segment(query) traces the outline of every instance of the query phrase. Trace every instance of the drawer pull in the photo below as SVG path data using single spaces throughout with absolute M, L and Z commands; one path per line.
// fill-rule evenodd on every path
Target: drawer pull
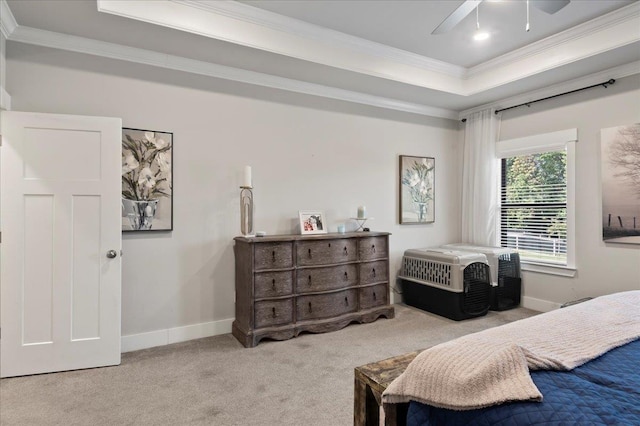
M 348 250 L 346 246 L 345 245 L 343 252 L 343 253 L 346 257 L 348 254 Z
M 272 314 L 273 318 L 276 318 L 276 310 L 274 306 L 272 309 Z
M 312 305 L 310 301 L 308 304 L 309 309 L 309 313 L 312 313 Z
M 276 288 L 275 283 L 275 279 L 272 279 L 272 289 L 275 290 Z
M 308 257 L 311 258 L 312 257 L 311 250 L 312 249 L 308 249 Z
M 372 273 L 373 277 L 376 277 L 376 273 L 375 268 L 372 268 Z
M 310 274 L 308 277 L 308 285 L 311 285 L 312 278 Z
M 376 253 L 376 250 L 375 245 L 374 243 L 371 247 L 373 253 Z
M 275 251 L 276 250 L 272 251 L 272 262 L 275 262 L 276 260 Z
M 328 243 L 328 247 L 330 248 L 331 247 L 331 243 Z
M 345 297 L 345 302 L 346 306 L 349 306 L 348 297 Z
M 377 299 L 375 291 L 373 293 L 373 300 L 376 301 Z
M 347 281 L 348 281 L 348 274 L 345 270 L 344 275 L 344 280 Z

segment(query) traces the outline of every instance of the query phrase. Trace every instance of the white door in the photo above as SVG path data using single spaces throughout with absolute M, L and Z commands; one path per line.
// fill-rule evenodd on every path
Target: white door
M 120 364 L 121 262 L 121 119 L 111 118 L 74 116 L 3 111 L 1 116 L 2 144 L 0 151 L 0 218 L 1 222 L 0 267 L 0 376 L 4 377 Z

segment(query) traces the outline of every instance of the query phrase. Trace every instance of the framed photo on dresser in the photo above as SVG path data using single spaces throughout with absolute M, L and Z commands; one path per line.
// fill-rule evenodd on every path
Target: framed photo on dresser
M 323 234 L 327 233 L 327 227 L 324 212 L 320 211 L 308 210 L 299 211 L 300 228 L 302 235 L 315 234 Z

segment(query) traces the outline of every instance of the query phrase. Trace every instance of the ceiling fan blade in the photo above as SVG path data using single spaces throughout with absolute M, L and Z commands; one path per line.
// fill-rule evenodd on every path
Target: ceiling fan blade
M 453 28 L 459 23 L 477 7 L 483 0 L 466 0 L 432 31 L 432 35 L 445 33 L 449 31 Z
M 571 0 L 536 0 L 532 2 L 532 5 L 541 10 L 549 14 L 553 14 L 557 12 L 569 4 Z

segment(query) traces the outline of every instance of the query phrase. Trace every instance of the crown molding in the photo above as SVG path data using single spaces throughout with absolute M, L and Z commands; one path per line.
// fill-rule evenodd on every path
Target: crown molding
M 246 46 L 376 77 L 462 96 L 472 95 L 513 82 L 635 42 L 640 41 L 640 1 L 548 38 L 469 69 L 445 63 L 267 11 L 234 1 L 188 0 L 174 0 L 163 2 L 125 2 L 117 0 L 97 0 L 100 11 Z
M 277 22 L 273 22 L 267 26 L 263 23 L 268 20 L 266 13 L 258 12 L 262 18 L 248 17 L 240 13 L 246 5 L 238 5 L 233 2 L 200 2 L 184 0 L 141 2 L 113 0 L 98 0 L 98 11 L 145 22 L 286 56 L 412 85 L 462 95 L 464 68 L 426 58 L 420 66 L 408 64 L 418 60 L 419 55 L 415 55 L 403 62 L 391 58 L 394 52 L 398 57 L 402 51 L 363 40 L 356 42 L 357 38 L 283 17 Z M 438 71 L 422 67 L 425 63 L 431 63 Z M 287 30 L 283 27 L 285 21 L 296 24 Z M 224 13 L 215 12 L 223 7 Z M 386 51 L 386 58 L 380 51 Z M 379 52 L 375 56 L 371 51 Z M 448 72 L 442 72 L 443 66 Z
M 250 23 L 332 45 L 346 46 L 355 51 L 431 71 L 442 73 L 463 79 L 467 72 L 466 68 L 372 41 L 323 27 L 241 3 L 233 0 L 218 1 L 204 0 L 171 0 L 172 2 L 185 5 Z
M 640 2 L 636 2 L 571 28 L 498 57 L 468 69 L 466 75 L 466 79 L 471 79 L 483 73 L 492 73 L 503 67 L 511 65 L 523 60 L 561 47 L 572 41 L 600 33 L 605 30 L 633 21 L 633 26 L 640 22 Z M 640 39 L 640 26 L 635 26 L 636 40 Z
M 10 35 L 14 32 L 18 25 L 6 1 L 7 0 L 0 0 L 0 31 L 3 36 L 7 39 L 9 39 Z
M 440 118 L 457 119 L 458 115 L 455 111 L 352 91 L 256 72 L 186 58 L 122 45 L 22 26 L 18 26 L 9 39 L 18 42 L 126 61 L 228 80 L 299 93 L 344 101 L 393 110 Z
M 640 74 L 640 61 L 636 61 L 619 66 L 578 78 L 546 87 L 546 88 L 528 92 L 494 102 L 489 103 L 465 110 L 460 112 L 458 118 L 462 119 L 476 112 L 487 109 L 502 109 L 547 97 L 593 85 L 612 78 L 617 79 L 637 74 Z
M 231 41 L 237 36 L 258 40 L 257 34 L 261 28 L 271 31 L 263 34 L 285 45 L 295 39 L 278 37 L 303 35 L 313 46 L 303 43 L 297 48 L 307 47 L 311 53 L 314 46 L 336 56 L 338 62 L 327 64 L 343 69 L 341 59 L 355 65 L 353 71 L 464 96 L 472 95 L 496 87 L 599 53 L 640 40 L 640 1 L 541 41 L 472 68 L 460 78 L 460 66 L 450 69 L 451 74 L 446 75 L 446 66 L 442 67 L 428 58 L 426 63 L 420 61 L 423 57 L 269 12 L 234 1 L 216 1 L 172 0 L 164 2 L 127 2 L 112 0 L 97 0 L 99 10 L 109 7 L 125 6 L 125 10 L 114 14 L 182 30 L 179 26 L 167 25 L 164 21 L 173 12 L 178 16 L 188 11 L 190 25 L 197 26 L 185 31 L 208 36 L 198 29 L 209 29 L 212 17 L 218 20 L 222 36 L 215 38 Z M 0 0 L 1 24 L 2 34 L 9 40 L 132 62 L 272 88 L 439 118 L 458 119 L 478 110 L 493 106 L 501 108 L 566 91 L 569 87 L 596 84 L 600 78 L 617 78 L 638 73 L 638 62 L 478 107 L 458 113 L 450 110 L 357 92 L 256 72 L 91 39 L 20 26 L 16 22 L 5 0 Z M 391 75 L 372 72 L 370 68 L 375 64 L 377 69 L 391 69 Z M 331 46 L 343 43 L 346 47 L 341 51 L 331 53 Z M 163 5 L 160 10 L 149 10 L 150 3 Z M 433 66 L 431 70 L 424 70 L 424 66 Z
M 507 62 L 497 58 L 492 66 L 468 79 L 465 88 L 465 94 L 472 95 L 513 82 L 616 49 L 640 41 L 640 2 L 631 5 L 598 18 L 548 38 L 540 42 L 542 44 L 524 48 L 504 56 L 513 59 Z

